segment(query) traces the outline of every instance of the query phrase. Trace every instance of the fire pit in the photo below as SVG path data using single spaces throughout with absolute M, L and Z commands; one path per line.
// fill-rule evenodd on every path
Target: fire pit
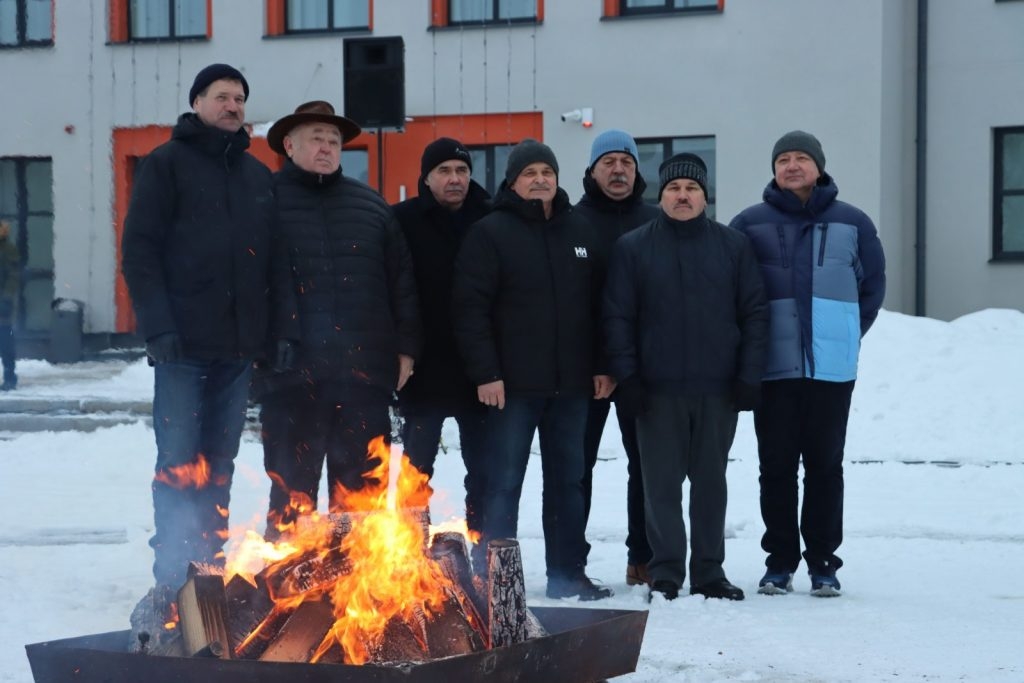
M 517 681 L 568 683 L 599 681 L 635 671 L 647 619 L 647 611 L 549 607 L 531 607 L 549 635 L 490 650 L 414 664 L 378 665 L 304 664 L 158 656 L 128 653 L 129 631 L 120 631 L 26 645 L 35 683 L 111 683 L 115 681 L 144 681 L 148 683 L 180 683 L 196 681 L 216 681 L 220 683 L 386 683 L 393 682 L 409 683 L 445 681 L 485 681 L 498 683 Z

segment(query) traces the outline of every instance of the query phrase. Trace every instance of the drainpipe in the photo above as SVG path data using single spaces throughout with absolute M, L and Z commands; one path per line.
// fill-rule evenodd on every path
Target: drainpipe
M 916 85 L 916 143 L 915 226 L 915 295 L 914 312 L 916 316 L 926 316 L 926 220 L 927 178 L 926 171 L 927 149 L 927 74 L 928 0 L 917 0 L 917 62 Z

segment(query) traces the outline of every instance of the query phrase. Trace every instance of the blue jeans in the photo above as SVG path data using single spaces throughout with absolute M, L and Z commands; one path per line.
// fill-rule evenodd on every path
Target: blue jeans
M 251 371 L 250 361 L 206 361 L 186 359 L 178 362 L 157 364 L 154 369 L 153 423 L 158 453 L 152 486 L 155 532 L 150 541 L 155 557 L 153 570 L 157 583 L 178 587 L 184 583 L 189 561 L 223 562 L 223 545 L 227 538 L 230 487 L 241 434 L 244 426 Z M 193 483 L 179 476 L 172 468 L 196 464 L 200 455 L 209 463 L 209 480 L 205 483 Z
M 582 481 L 584 473 L 583 441 L 589 403 L 589 397 L 528 398 L 507 396 L 504 409 L 490 408 L 488 418 L 490 452 L 485 469 L 485 484 L 482 511 L 483 538 L 479 548 L 485 548 L 490 539 L 516 538 L 520 499 L 534 432 L 539 431 L 543 479 L 542 510 L 547 574 L 548 578 L 570 578 L 582 572 L 586 562 L 584 503 Z
M 480 507 L 482 476 L 479 470 L 489 456 L 486 446 L 486 430 L 487 410 L 481 403 L 456 410 L 449 410 L 424 405 L 404 406 L 404 424 L 402 432 L 403 445 L 412 465 L 432 478 L 444 420 L 451 415 L 458 423 L 461 454 L 466 470 L 464 484 L 466 491 L 465 504 L 467 525 L 470 530 L 480 531 Z

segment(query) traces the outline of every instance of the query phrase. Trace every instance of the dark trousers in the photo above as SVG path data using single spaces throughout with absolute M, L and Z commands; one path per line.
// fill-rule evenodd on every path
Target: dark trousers
M 404 422 L 402 433 L 403 445 L 411 464 L 421 472 L 432 478 L 444 421 L 448 417 L 453 417 L 458 425 L 461 455 L 466 469 L 464 484 L 466 492 L 465 502 L 467 526 L 471 530 L 480 532 L 480 510 L 482 490 L 482 475 L 479 471 L 488 456 L 486 445 L 486 428 L 487 410 L 482 404 L 470 405 L 456 409 L 445 409 L 424 405 L 404 403 L 402 407 Z
M 582 571 L 586 561 L 585 552 L 582 481 L 584 468 L 582 448 L 588 404 L 587 397 L 528 398 L 507 396 L 504 409 L 488 408 L 488 457 L 486 463 L 482 518 L 483 538 L 474 553 L 475 571 L 481 572 L 482 551 L 490 539 L 516 538 L 521 493 L 535 431 L 539 433 L 543 481 L 542 510 L 547 576 L 551 578 L 570 578 Z
M 842 560 L 834 554 L 842 542 L 844 485 L 843 460 L 848 418 L 854 381 L 838 383 L 805 379 L 765 381 L 762 386 L 762 406 L 754 415 L 760 463 L 760 507 L 766 529 L 761 546 L 768 554 L 765 565 L 774 571 L 795 571 L 800 562 L 801 534 L 806 548 L 803 556 L 811 573 L 831 573 L 842 566 Z M 798 470 L 802 458 L 804 469 L 804 490 L 802 508 L 798 525 Z
M 222 550 L 227 537 L 231 482 L 245 417 L 252 364 L 247 361 L 213 361 L 183 360 L 175 363 L 158 363 L 154 368 L 153 424 L 158 452 L 152 488 L 155 528 L 150 544 L 154 551 L 154 575 L 158 584 L 166 584 L 176 589 L 184 583 L 189 561 L 213 563 L 223 562 Z M 207 478 L 193 466 L 199 465 L 200 455 L 208 465 Z
M 0 361 L 2 361 L 3 377 L 3 384 L 10 386 L 14 386 L 17 382 L 17 377 L 15 371 L 15 363 L 16 357 L 15 340 L 12 325 L 0 325 Z
M 651 549 L 646 537 L 643 485 L 635 419 L 626 419 L 616 413 L 627 461 L 627 562 L 632 565 L 645 564 L 651 560 Z M 584 462 L 585 466 L 583 482 L 585 520 L 589 520 L 592 499 L 593 481 L 593 471 L 597 461 L 599 447 L 611 404 L 610 399 L 590 400 L 584 443 Z M 587 551 L 589 555 L 590 546 L 588 542 Z
M 275 539 L 294 522 L 302 507 L 317 508 L 321 473 L 326 459 L 330 511 L 344 510 L 338 486 L 357 491 L 363 486 L 363 474 L 373 469 L 378 463 L 369 457 L 368 444 L 379 435 L 390 445 L 391 422 L 388 409 L 390 397 L 386 391 L 374 387 L 348 386 L 326 382 L 294 386 L 263 397 L 261 409 L 262 436 L 265 468 L 272 481 L 269 503 L 266 538 Z
M 654 555 L 647 567 L 652 580 L 669 580 L 681 587 L 686 577 L 687 560 L 687 530 L 682 511 L 682 486 L 685 479 L 690 479 L 690 546 L 689 573 L 691 586 L 700 586 L 724 577 L 724 530 L 727 499 L 726 470 L 729 450 L 734 438 L 738 416 L 725 396 L 690 397 L 666 395 L 650 395 L 648 410 L 636 420 L 646 502 L 647 535 Z

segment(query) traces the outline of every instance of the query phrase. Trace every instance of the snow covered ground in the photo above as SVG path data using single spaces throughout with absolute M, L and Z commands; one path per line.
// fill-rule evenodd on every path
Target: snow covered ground
M 845 593 L 838 599 L 812 599 L 806 574 L 797 574 L 794 593 L 774 598 L 755 594 L 763 570 L 755 442 L 749 413 L 742 416 L 729 470 L 730 501 L 727 518 L 727 575 L 749 595 L 742 603 L 687 598 L 647 605 L 645 590 L 624 585 L 625 460 L 611 419 L 595 476 L 595 502 L 588 537 L 594 545 L 589 573 L 611 585 L 617 593 L 598 607 L 651 610 L 637 672 L 616 680 L 650 683 L 670 681 L 1022 681 L 1024 676 L 1021 636 L 1024 631 L 1024 420 L 1020 409 L 1024 378 L 1024 313 L 989 309 L 948 323 L 884 312 L 865 340 L 847 447 L 845 567 L 839 573 Z M 128 627 L 128 613 L 150 584 L 151 480 L 154 456 L 152 431 L 141 422 L 88 433 L 35 433 L 0 441 L 0 620 L 0 681 L 26 683 L 32 680 L 23 644 Z M 135 400 L 150 396 L 151 371 L 141 362 L 116 366 L 111 378 L 89 364 L 55 367 L 39 361 L 19 363 L 21 397 L 97 397 Z M 533 604 L 555 604 L 544 597 L 539 462 L 530 462 L 520 526 L 529 596 Z M 268 486 L 257 441 L 246 439 L 240 452 L 231 510 L 233 527 L 249 525 L 260 530 Z M 433 518 L 460 515 L 462 466 L 457 450 L 457 433 L 450 424 L 443 435 L 450 452 L 439 457 Z

